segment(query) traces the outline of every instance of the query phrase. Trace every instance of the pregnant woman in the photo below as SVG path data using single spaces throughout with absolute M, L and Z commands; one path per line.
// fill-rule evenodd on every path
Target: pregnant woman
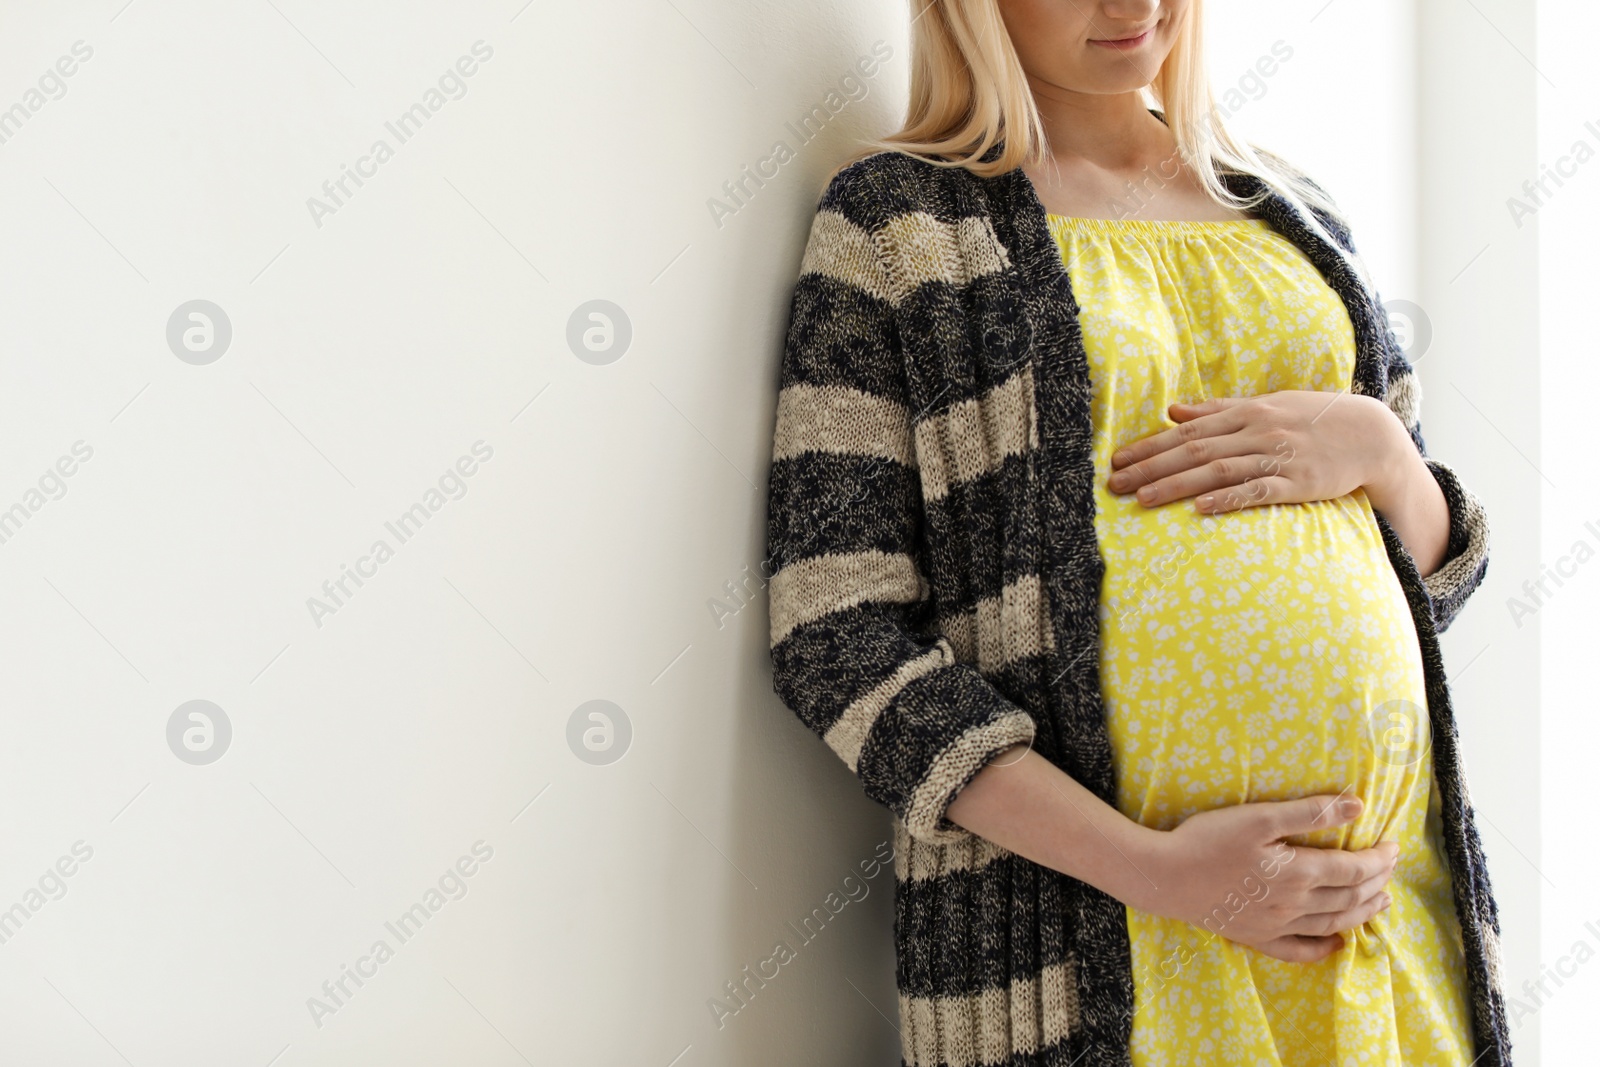
M 1229 136 L 1203 73 L 1199 0 L 914 0 L 911 112 L 903 129 L 833 175 L 819 203 L 795 291 L 783 360 L 769 489 L 771 641 L 776 692 L 894 815 L 897 975 L 903 1062 L 911 1067 L 1505 1065 L 1511 1062 L 1499 968 L 1499 920 L 1475 824 L 1437 639 L 1486 572 L 1489 533 L 1481 504 L 1422 444 L 1419 387 L 1336 204 L 1286 161 Z

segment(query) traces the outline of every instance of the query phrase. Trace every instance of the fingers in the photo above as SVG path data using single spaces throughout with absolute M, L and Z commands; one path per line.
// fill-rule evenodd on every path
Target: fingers
M 1334 912 L 1308 914 L 1290 924 L 1289 929 L 1295 934 L 1320 937 L 1353 929 L 1389 907 L 1392 901 L 1389 893 L 1380 891 L 1354 906 Z
M 1399 847 L 1395 841 L 1384 841 L 1369 849 L 1349 851 L 1335 847 L 1323 848 L 1301 846 L 1296 850 L 1294 862 L 1299 864 L 1300 883 L 1311 891 L 1327 888 L 1338 889 L 1355 888 L 1376 877 L 1391 875 L 1397 860 Z
M 1321 794 L 1284 801 L 1271 803 L 1268 812 L 1272 838 L 1282 838 L 1338 826 L 1352 821 L 1359 816 L 1364 805 L 1363 800 L 1347 787 L 1338 794 L 1328 795 Z
M 1393 876 L 1395 861 L 1391 859 L 1378 871 L 1357 884 L 1345 886 L 1335 886 L 1327 885 L 1311 889 L 1306 895 L 1305 904 L 1308 911 L 1319 913 L 1335 912 L 1356 907 L 1382 892 Z
M 1277 502 L 1293 484 L 1279 472 L 1285 467 L 1286 456 L 1266 454 L 1264 443 L 1235 436 L 1190 442 L 1154 460 L 1119 471 L 1107 481 L 1107 487 L 1116 494 L 1134 493 L 1139 503 L 1151 507 L 1206 493 L 1217 494 L 1217 510 L 1235 510 L 1256 504 Z
M 1192 419 L 1133 442 L 1114 452 L 1111 459 L 1113 470 L 1126 469 L 1131 466 L 1143 464 L 1146 473 L 1179 469 L 1173 465 L 1173 453 L 1182 451 L 1184 446 L 1202 441 L 1216 442 L 1245 428 L 1246 422 L 1243 414 L 1233 409 L 1226 409 Z
M 1235 407 L 1228 407 L 1187 421 L 1131 443 L 1116 451 L 1111 458 L 1113 469 L 1124 468 L 1171 450 L 1183 442 L 1234 433 L 1246 425 L 1245 417 Z
M 1190 403 L 1178 402 L 1168 405 L 1168 414 L 1176 421 L 1186 421 L 1249 401 L 1253 397 L 1231 396 L 1209 398 L 1198 402 Z
M 1333 954 L 1343 947 L 1343 938 L 1336 933 L 1322 937 L 1294 936 L 1279 937 L 1252 947 L 1265 954 L 1287 962 L 1313 963 Z
M 1223 486 L 1220 492 L 1208 492 L 1204 490 L 1178 491 L 1172 499 L 1182 499 L 1188 496 L 1200 496 L 1196 503 L 1197 509 L 1203 513 L 1227 513 L 1265 504 L 1296 501 L 1301 498 L 1289 495 L 1294 485 L 1288 478 L 1277 476 L 1249 478 L 1245 481 Z

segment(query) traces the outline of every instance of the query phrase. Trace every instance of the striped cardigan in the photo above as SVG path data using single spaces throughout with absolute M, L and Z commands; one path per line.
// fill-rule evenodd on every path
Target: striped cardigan
M 1070 281 L 1033 185 L 1020 168 L 992 179 L 882 151 L 838 171 L 819 200 L 793 297 L 782 360 L 768 498 L 770 644 L 776 694 L 847 764 L 869 796 L 891 810 L 896 849 L 895 947 L 903 1063 L 912 1067 L 1127 1065 L 1134 988 L 1124 905 L 1096 888 L 1013 854 L 951 823 L 944 814 L 954 795 L 1000 750 L 1025 742 L 1114 806 L 1113 764 L 1098 678 L 1098 600 L 1103 570 L 1094 527 L 1089 371 Z M 1317 237 L 1289 201 L 1274 193 L 1256 212 L 1301 248 L 1345 302 L 1358 347 L 1351 391 L 1383 399 L 1408 428 L 1450 505 L 1447 561 L 1424 580 L 1387 520 L 1377 523 L 1417 624 L 1455 903 L 1462 928 L 1479 1067 L 1511 1064 L 1499 962 L 1499 921 L 1471 804 L 1438 639 L 1486 573 L 1488 533 L 1484 510 L 1446 465 L 1427 456 L 1418 419 L 1420 389 L 1376 292 L 1346 256 Z M 1256 176 L 1229 173 L 1224 179 L 1241 194 L 1264 185 Z M 1324 219 L 1340 246 L 1355 257 L 1347 228 Z

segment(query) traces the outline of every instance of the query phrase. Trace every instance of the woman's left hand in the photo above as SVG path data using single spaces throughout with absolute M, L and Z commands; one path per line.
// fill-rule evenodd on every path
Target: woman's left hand
M 1199 512 L 1231 511 L 1254 505 L 1330 500 L 1381 481 L 1399 466 L 1399 444 L 1414 453 L 1415 448 L 1400 422 L 1380 400 L 1359 394 L 1288 390 L 1247 397 L 1220 397 L 1193 404 L 1170 404 L 1168 414 L 1178 425 L 1125 446 L 1112 456 L 1113 473 L 1107 486 L 1116 493 L 1137 492 L 1137 499 L 1148 508 L 1194 496 Z

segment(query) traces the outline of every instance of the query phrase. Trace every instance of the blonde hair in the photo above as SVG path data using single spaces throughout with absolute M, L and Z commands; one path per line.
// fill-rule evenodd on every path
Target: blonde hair
M 996 177 L 1028 162 L 1051 158 L 1041 116 L 995 0 L 912 0 L 910 95 L 906 120 L 898 131 L 869 143 L 846 163 L 883 151 L 898 151 L 943 167 L 963 167 L 979 177 Z M 1275 190 L 1297 209 L 1307 226 L 1333 246 L 1370 286 L 1371 280 L 1364 264 L 1344 250 L 1310 208 L 1325 212 L 1337 225 L 1348 230 L 1348 222 L 1330 196 L 1307 176 L 1275 154 L 1246 143 L 1231 133 L 1213 95 L 1203 49 L 1203 0 L 1191 0 L 1171 50 L 1148 89 L 1176 140 L 1179 153 L 1214 201 L 1237 210 L 1250 210 Z M 1236 195 L 1219 176 L 1227 171 L 1257 176 L 1266 187 L 1250 198 Z M 993 159 L 983 159 L 997 143 L 1003 145 Z

